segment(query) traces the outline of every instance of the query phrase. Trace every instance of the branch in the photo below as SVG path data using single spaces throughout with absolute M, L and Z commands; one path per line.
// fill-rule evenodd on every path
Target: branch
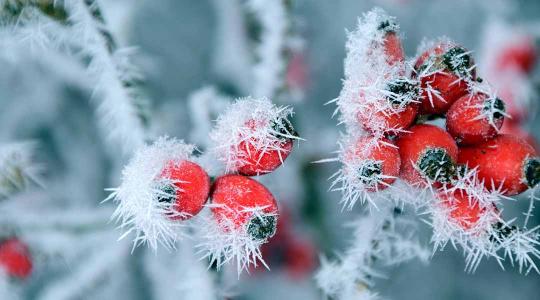
M 90 73 L 97 81 L 95 93 L 102 97 L 98 108 L 98 112 L 104 130 L 109 131 L 110 138 L 121 144 L 126 152 L 130 152 L 143 145 L 147 137 L 148 121 L 147 103 L 140 93 L 139 89 L 142 82 L 142 76 L 131 62 L 129 57 L 134 49 L 119 49 L 112 34 L 108 29 L 96 1 L 91 0 L 71 1 L 67 6 L 76 36 L 82 38 L 81 51 L 92 58 L 88 69 Z

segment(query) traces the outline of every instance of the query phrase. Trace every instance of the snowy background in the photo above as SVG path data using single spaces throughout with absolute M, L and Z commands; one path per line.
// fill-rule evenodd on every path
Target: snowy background
M 0 60 L 0 142 L 27 140 L 35 142 L 35 161 L 40 164 L 42 187 L 33 187 L 1 203 L 3 223 L 21 223 L 20 235 L 31 244 L 35 270 L 29 281 L 13 283 L 25 299 L 109 299 L 119 297 L 126 299 L 205 299 L 206 285 L 195 279 L 209 276 L 204 265 L 198 265 L 188 244 L 173 253 L 161 248 L 156 254 L 145 247 L 136 248 L 131 255 L 129 242 L 116 240 L 120 234 L 108 220 L 114 207 L 111 203 L 99 204 L 107 195 L 104 189 L 119 184 L 120 172 L 128 157 L 119 145 L 103 137 L 108 128 L 100 128 L 96 99 L 92 98 L 94 83 L 89 81 L 76 59 L 63 56 L 56 51 L 8 47 L 8 37 L 3 31 Z M 540 2 L 535 0 L 509 1 L 346 0 L 324 1 L 292 0 L 292 11 L 299 34 L 303 40 L 304 61 L 307 68 L 307 82 L 303 99 L 281 100 L 295 109 L 295 127 L 305 142 L 301 142 L 284 165 L 271 175 L 261 178 L 288 212 L 293 239 L 308 244 L 300 256 L 287 260 L 271 251 L 268 259 L 271 271 L 262 270 L 241 275 L 238 282 L 235 270 L 224 270 L 215 276 L 220 282 L 217 293 L 235 299 L 318 299 L 322 297 L 313 279 L 320 253 L 332 257 L 344 250 L 350 238 L 351 230 L 343 226 L 358 215 L 358 211 L 341 212 L 340 194 L 328 191 L 330 184 L 326 179 L 337 170 L 337 165 L 311 163 L 332 156 L 340 130 L 332 116 L 335 105 L 323 105 L 338 96 L 342 85 L 346 35 L 345 29 L 355 29 L 358 16 L 375 6 L 380 6 L 400 21 L 406 55 L 413 56 L 421 39 L 447 36 L 479 54 L 485 25 L 493 19 L 522 25 L 540 40 Z M 145 92 L 151 102 L 152 135 L 167 134 L 205 147 L 205 136 L 195 132 L 198 120 L 189 96 L 202 88 L 213 86 L 227 91 L 233 96 L 245 96 L 238 87 L 231 84 L 237 74 L 223 66 L 241 64 L 242 56 L 221 47 L 228 36 L 222 20 L 229 0 L 198 1 L 156 0 L 107 0 L 102 2 L 102 10 L 109 26 L 121 44 L 135 46 L 135 59 L 146 79 Z M 383 268 L 383 277 L 375 280 L 375 289 L 382 297 L 393 299 L 536 299 L 540 293 L 540 275 L 533 272 L 526 276 L 508 264 L 503 271 L 494 259 L 483 261 L 474 274 L 466 273 L 463 255 L 448 246 L 444 252 L 436 252 L 427 265 L 413 260 L 391 268 Z M 504 207 L 509 218 L 527 210 L 528 201 L 518 201 Z M 539 138 L 540 123 L 531 115 L 530 131 Z M 421 226 L 420 240 L 426 245 L 429 241 L 429 226 Z M 301 266 L 297 272 L 290 270 L 295 263 Z M 536 215 L 532 223 L 540 223 L 540 217 Z M 538 78 L 538 67 L 532 78 Z

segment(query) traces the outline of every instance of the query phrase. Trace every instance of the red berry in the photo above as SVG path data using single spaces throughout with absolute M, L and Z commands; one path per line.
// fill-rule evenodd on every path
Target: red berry
M 384 42 L 385 54 L 387 55 L 389 64 L 393 64 L 404 61 L 404 54 L 400 38 L 395 32 L 388 32 L 384 38 Z
M 419 108 L 419 113 L 424 114 L 440 114 L 445 113 L 452 104 L 458 99 L 467 93 L 468 86 L 467 80 L 476 78 L 473 59 L 463 47 L 450 42 L 441 42 L 420 55 L 415 64 L 415 71 L 413 75 L 420 79 L 422 91 L 421 102 Z
M 455 190 L 452 194 L 445 192 L 441 192 L 438 197 L 446 207 L 450 208 L 450 216 L 452 220 L 464 229 L 467 230 L 475 226 L 482 215 L 486 213 L 486 208 L 481 208 L 477 199 L 471 197 L 463 190 Z
M 278 207 L 273 195 L 260 183 L 248 177 L 237 175 L 226 175 L 218 178 L 214 183 L 212 194 L 212 203 L 217 206 L 212 206 L 212 211 L 217 221 L 226 230 L 244 228 L 253 240 L 260 240 L 264 241 L 273 236 L 276 230 L 277 223 Z M 258 216 L 253 210 L 260 209 Z
M 389 19 L 389 20 L 384 21 L 379 25 L 378 29 L 384 32 L 383 45 L 387 58 L 387 62 L 392 65 L 404 61 L 404 53 L 401 42 L 400 38 L 397 33 L 398 27 L 394 20 Z
M 282 125 L 275 122 L 270 122 L 270 125 L 276 133 L 277 140 L 272 144 L 259 147 L 257 141 L 253 140 L 241 141 L 238 147 L 240 151 L 240 161 L 238 165 L 238 172 L 243 175 L 250 176 L 263 175 L 271 172 L 281 166 L 292 150 L 293 146 L 293 139 L 285 136 L 294 134 L 295 136 L 294 129 L 289 121 L 285 119 L 281 119 Z M 261 126 L 268 126 L 265 124 L 260 124 L 252 120 L 247 122 L 249 128 L 256 130 Z
M 356 162 L 360 161 L 357 173 L 359 179 L 366 187 L 368 191 L 376 191 L 385 189 L 394 182 L 399 173 L 401 161 L 398 149 L 394 146 L 392 142 L 386 139 L 375 141 L 373 137 L 361 137 L 354 145 L 354 149 L 348 149 L 344 156 L 345 163 Z
M 447 182 L 455 175 L 455 162 L 457 161 L 458 151 L 457 145 L 453 139 L 447 132 L 440 128 L 432 125 L 423 124 L 414 126 L 409 129 L 410 132 L 405 133 L 397 139 L 397 144 L 401 159 L 401 166 L 400 177 L 412 184 L 425 182 L 425 177 L 436 182 Z
M 540 180 L 540 160 L 536 155 L 534 148 L 520 138 L 514 136 L 503 134 L 492 139 L 474 146 L 461 148 L 459 152 L 459 157 L 458 162 L 461 164 L 466 164 L 471 168 L 478 168 L 478 175 L 479 179 L 483 180 L 485 187 L 489 190 L 497 189 L 501 187 L 505 195 L 515 195 L 524 191 L 529 187 L 534 187 Z
M 417 82 L 409 80 L 405 78 L 400 78 L 389 82 L 387 89 L 388 95 L 384 101 L 388 101 L 393 108 L 380 111 L 378 111 L 375 105 L 371 105 L 366 109 L 358 113 L 358 120 L 366 130 L 372 132 L 383 131 L 387 133 L 397 133 L 411 125 L 416 117 L 418 109 L 418 105 L 415 101 L 419 99 L 419 87 Z
M 161 173 L 160 177 L 170 179 L 175 186 L 167 186 L 162 190 L 166 195 L 161 196 L 157 199 L 162 202 L 175 202 L 174 210 L 181 214 L 172 216 L 173 219 L 183 220 L 188 219 L 200 212 L 208 198 L 210 187 L 210 179 L 206 172 L 198 165 L 190 161 L 184 160 L 180 161 L 169 161 Z
M 537 57 L 534 41 L 531 38 L 525 37 L 519 41 L 514 43 L 502 51 L 497 59 L 497 68 L 500 70 L 505 70 L 512 69 L 520 71 L 525 73 L 529 73 L 533 70 Z
M 474 95 L 466 95 L 457 100 L 450 108 L 446 115 L 446 126 L 447 130 L 456 140 L 458 144 L 465 145 L 476 144 L 494 137 L 503 124 L 504 118 L 505 107 L 504 103 L 501 99 L 487 96 L 486 94 L 479 93 Z
M 292 139 L 288 139 L 287 141 L 276 146 L 271 149 L 257 149 L 254 145 L 254 143 L 244 142 L 246 141 L 241 142 L 239 148 L 245 153 L 241 165 L 238 169 L 238 172 L 243 175 L 250 176 L 260 175 L 270 173 L 279 167 L 289 155 L 293 147 L 293 143 Z
M 284 255 L 285 257 L 286 268 L 288 272 L 293 279 L 302 279 L 309 275 L 315 269 L 317 260 L 317 252 L 312 242 L 308 240 L 302 240 L 297 238 L 290 241 L 286 246 Z
M 32 269 L 32 262 L 28 248 L 23 242 L 15 238 L 12 238 L 5 240 L 0 243 L 0 267 L 6 271 L 8 275 L 22 279 L 24 279 L 30 276 Z
M 288 88 L 303 90 L 305 89 L 308 83 L 308 72 L 304 54 L 300 52 L 294 52 L 287 66 L 286 75 L 285 75 Z

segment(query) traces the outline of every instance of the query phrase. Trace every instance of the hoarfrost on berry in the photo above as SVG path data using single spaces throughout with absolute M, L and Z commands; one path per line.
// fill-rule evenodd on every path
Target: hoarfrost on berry
M 113 191 L 106 200 L 113 200 L 118 205 L 112 217 L 120 223 L 119 227 L 125 231 L 121 239 L 132 233 L 135 233 L 134 246 L 146 243 L 153 249 L 157 249 L 158 243 L 168 247 L 174 247 L 174 243 L 181 233 L 178 229 L 185 225 L 173 219 L 187 217 L 174 209 L 175 202 L 159 201 L 160 197 L 175 197 L 176 191 L 168 193 L 164 187 L 176 185 L 171 180 L 159 177 L 168 162 L 175 161 L 189 160 L 194 149 L 193 145 L 186 144 L 182 141 L 162 136 L 151 145 L 147 145 L 138 150 L 122 172 L 122 182 L 119 187 L 110 190 Z

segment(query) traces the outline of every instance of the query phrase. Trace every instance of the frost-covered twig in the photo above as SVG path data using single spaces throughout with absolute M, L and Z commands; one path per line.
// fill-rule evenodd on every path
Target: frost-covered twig
M 79 233 L 86 232 L 90 232 L 98 230 L 106 230 L 110 229 L 109 221 L 112 210 L 109 208 L 102 208 L 90 210 L 72 209 L 61 209 L 30 210 L 27 208 L 23 208 L 18 205 L 13 205 L 9 207 L 4 206 L 0 207 L 0 226 L 12 227 L 17 230 L 27 232 L 25 233 L 34 232 L 56 230 L 60 232 L 75 232 Z
M 105 23 L 97 2 L 93 0 L 79 0 L 66 3 L 75 36 L 81 39 L 80 44 L 82 53 L 90 56 L 91 61 L 88 69 L 93 76 L 97 80 L 96 93 L 102 99 L 98 109 L 98 113 L 101 119 L 104 131 L 109 132 L 111 139 L 118 140 L 126 152 L 131 152 L 144 144 L 147 137 L 147 126 L 148 120 L 146 99 L 141 95 L 139 90 L 142 79 L 142 75 L 130 61 L 130 56 L 134 49 L 117 48 L 115 40 Z
M 326 295 L 340 300 L 359 299 L 378 299 L 378 295 L 370 291 L 374 278 L 383 276 L 377 270 L 374 264 L 379 263 L 384 266 L 398 264 L 416 257 L 426 262 L 430 253 L 418 245 L 414 238 L 415 226 L 411 223 L 394 216 L 394 210 L 386 207 L 363 217 L 351 224 L 354 228 L 353 239 L 350 246 L 338 260 L 333 262 L 323 259 L 321 268 L 316 276 L 317 283 Z
M 215 300 L 219 299 L 219 292 L 216 287 L 215 277 L 213 273 L 208 271 L 205 262 L 199 260 L 196 256 L 193 250 L 193 246 L 190 241 L 186 241 L 177 247 L 178 251 L 167 253 L 160 253 L 157 255 L 148 251 L 145 256 L 145 269 L 150 276 L 149 277 L 152 282 L 152 291 L 155 299 L 172 300 L 178 299 L 180 294 L 182 299 L 205 300 Z
M 254 81 L 252 91 L 252 95 L 256 97 L 274 97 L 284 86 L 284 74 L 287 63 L 286 52 L 287 34 L 290 29 L 290 19 L 287 13 L 286 1 L 280 0 L 275 1 L 255 0 L 246 0 L 246 9 L 252 14 L 254 21 L 258 24 L 248 24 L 260 30 L 259 35 L 254 37 L 255 47 L 255 63 L 253 66 Z
M 280 0 L 273 1 L 255 0 L 243 0 L 239 1 L 229 1 L 226 5 L 221 1 L 214 1 L 218 17 L 220 33 L 215 58 L 217 71 L 228 80 L 232 81 L 244 94 L 256 97 L 266 97 L 274 99 L 288 98 L 286 80 L 286 70 L 293 48 L 298 47 L 299 41 L 298 37 L 293 36 L 293 17 L 291 13 L 291 6 L 288 1 Z
M 90 255 L 86 257 L 86 260 L 78 264 L 67 276 L 62 278 L 56 282 L 48 285 L 37 299 L 44 300 L 65 300 L 85 297 L 86 293 L 94 290 L 100 285 L 107 284 L 109 274 L 113 274 L 125 261 L 129 253 L 129 243 L 112 243 L 104 238 L 102 241 L 103 245 L 95 245 L 95 248 L 92 247 Z
M 5 14 L 6 10 L 16 21 L 6 23 L 22 40 L 29 38 L 33 41 L 32 45 L 43 47 L 65 48 L 69 51 L 77 50 L 81 55 L 81 59 L 90 58 L 88 70 L 95 83 L 95 92 L 101 100 L 98 110 L 103 129 L 114 140 L 128 153 L 143 145 L 147 138 L 148 120 L 148 105 L 140 90 L 142 79 L 142 75 L 130 61 L 134 49 L 118 48 L 114 38 L 107 27 L 96 0 L 38 1 L 7 0 L 2 7 Z M 44 15 L 49 17 L 58 22 L 49 22 L 42 20 Z M 33 26 L 44 24 L 47 26 Z

